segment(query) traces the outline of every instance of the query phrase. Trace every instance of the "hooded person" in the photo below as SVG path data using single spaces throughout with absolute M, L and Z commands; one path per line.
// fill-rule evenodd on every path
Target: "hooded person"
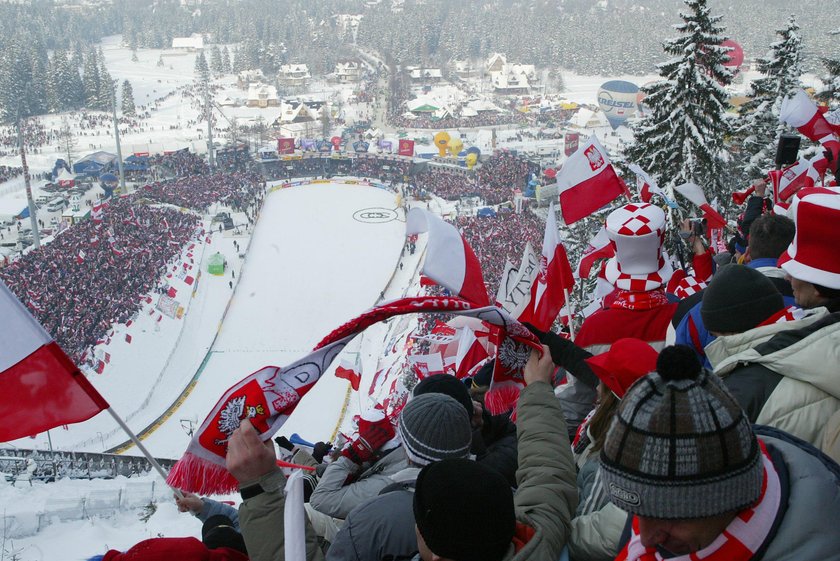
M 449 374 L 435 374 L 420 381 L 413 390 L 413 395 L 417 396 L 427 393 L 441 393 L 454 398 L 464 407 L 470 417 L 473 432 L 471 450 L 477 461 L 497 471 L 505 477 L 511 487 L 516 487 L 515 476 L 517 466 L 516 427 L 507 415 L 492 415 L 478 402 L 473 400 L 466 386 L 454 376 Z
M 640 339 L 658 350 L 665 346 L 665 337 L 677 304 L 669 302 L 665 292 L 665 285 L 674 273 L 663 247 L 666 226 L 665 213 L 657 206 L 646 203 L 630 203 L 608 214 L 605 228 L 616 255 L 606 263 L 605 273 L 606 278 L 616 289 L 604 299 L 604 307 L 591 315 L 584 321 L 574 342 L 594 355 L 606 352 L 615 341 L 628 337 Z M 569 425 L 575 429 L 592 409 L 596 396 L 596 387 L 570 376 L 568 381 L 558 393 Z
M 423 467 L 449 458 L 469 458 L 473 431 L 464 404 L 443 393 L 430 392 L 413 396 L 404 407 L 399 418 L 398 433 L 408 459 L 408 467 L 392 477 L 392 484 L 382 489 L 379 494 L 352 510 L 332 542 L 327 554 L 327 560 L 408 559 L 417 551 L 412 508 L 416 477 Z M 466 392 L 462 383 L 451 377 Z
M 552 390 L 551 382 L 555 367 L 545 346 L 543 357 L 533 351 L 524 371 L 526 386 L 521 392 L 517 406 L 518 459 L 517 490 L 513 493 L 502 476 L 482 464 L 461 459 L 448 459 L 425 466 L 417 478 L 413 507 L 418 553 L 414 561 L 556 561 L 568 539 L 569 521 L 577 503 L 573 461 L 561 410 Z
M 642 378 L 630 388 L 621 403 L 601 453 L 601 475 L 614 505 L 629 513 L 627 536 L 616 559 L 620 561 L 690 560 L 731 561 L 813 559 L 840 559 L 836 538 L 836 521 L 840 515 L 840 468 L 815 448 L 781 431 L 763 427 L 753 428 L 743 411 L 719 378 L 703 369 L 690 347 L 677 346 L 664 349 L 657 360 L 657 371 Z
M 840 409 L 840 378 L 837 373 L 840 362 L 840 313 L 830 314 L 823 308 L 808 310 L 785 307 L 782 296 L 767 277 L 754 269 L 741 265 L 730 265 L 721 269 L 705 292 L 701 308 L 704 324 L 718 338 L 706 348 L 706 353 L 714 368 L 745 411 L 750 421 L 784 430 L 816 446 L 820 446 L 825 425 L 834 413 Z

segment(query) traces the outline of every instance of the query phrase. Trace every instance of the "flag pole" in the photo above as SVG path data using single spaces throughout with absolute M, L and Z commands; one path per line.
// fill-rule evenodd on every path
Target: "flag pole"
M 153 467 L 161 476 L 166 481 L 168 475 L 161 465 L 157 461 L 146 448 L 135 434 L 131 430 L 119 415 L 110 407 L 108 407 L 107 411 L 127 435 L 134 444 L 138 448 Z M 183 495 L 180 490 L 173 488 L 173 490 L 179 498 L 183 498 Z
M 568 288 L 563 287 L 563 291 L 566 302 L 566 306 L 568 311 L 568 325 L 570 333 L 570 338 L 573 343 L 575 339 L 575 334 L 573 322 L 573 313 L 572 304 Z

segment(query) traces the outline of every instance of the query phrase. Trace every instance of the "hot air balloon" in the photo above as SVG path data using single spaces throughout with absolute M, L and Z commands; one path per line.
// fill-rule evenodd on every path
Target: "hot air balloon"
M 438 148 L 440 157 L 445 157 L 447 149 L 450 139 L 450 135 L 445 131 L 439 131 L 434 137 L 434 143 Z
M 727 54 L 729 58 L 729 61 L 724 63 L 724 65 L 732 70 L 734 74 L 737 74 L 744 60 L 744 51 L 740 44 L 731 39 L 727 39 L 721 43 L 721 47 L 731 47 L 731 50 Z
M 467 149 L 466 152 L 465 162 L 468 168 L 468 169 L 472 169 L 478 161 L 481 153 L 480 148 L 473 146 Z
M 449 141 L 447 148 L 452 157 L 457 158 L 459 154 L 463 147 L 463 141 L 459 138 L 454 138 Z
M 637 96 L 639 89 L 637 85 L 627 81 L 615 80 L 611 80 L 601 85 L 597 95 L 598 102 L 613 129 L 617 128 L 629 118 L 635 114 L 637 107 Z
M 340 148 L 342 140 L 340 136 L 334 136 L 331 138 L 331 142 L 333 146 L 334 150 L 338 151 Z

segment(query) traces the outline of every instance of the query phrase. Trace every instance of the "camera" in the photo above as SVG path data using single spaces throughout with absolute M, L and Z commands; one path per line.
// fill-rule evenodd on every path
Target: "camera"
M 686 240 L 693 236 L 697 236 L 703 238 L 707 235 L 707 222 L 705 218 L 693 218 L 689 219 L 690 225 L 690 231 L 681 231 L 680 234 L 681 238 Z

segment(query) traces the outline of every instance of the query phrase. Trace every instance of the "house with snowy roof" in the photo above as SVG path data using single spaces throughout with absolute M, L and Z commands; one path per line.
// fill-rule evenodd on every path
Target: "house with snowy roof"
M 204 49 L 204 38 L 202 34 L 199 33 L 195 33 L 188 37 L 175 37 L 172 41 L 172 48 L 189 52 L 195 52 Z
M 478 69 L 469 62 L 465 60 L 459 61 L 455 60 L 452 64 L 452 69 L 457 77 L 463 80 L 467 80 L 478 76 Z
M 281 86 L 294 87 L 302 87 L 306 85 L 311 76 L 307 64 L 285 64 L 280 67 L 278 74 L 278 81 Z
M 345 61 L 343 62 L 338 62 L 335 66 L 334 72 L 337 80 L 340 83 L 354 83 L 359 81 L 361 74 L 360 64 L 356 61 Z
M 512 95 L 529 93 L 531 89 L 537 85 L 538 79 L 534 65 L 514 64 L 504 64 L 500 71 L 490 73 L 490 80 L 495 93 L 503 95 Z
M 254 69 L 250 70 L 245 70 L 238 73 L 237 78 L 237 86 L 239 89 L 246 90 L 252 83 L 264 83 L 266 80 L 262 71 L 258 69 Z
M 436 83 L 443 80 L 442 72 L 440 68 L 426 68 L 414 66 L 407 66 L 406 69 L 413 83 Z
M 485 70 L 489 73 L 496 72 L 500 72 L 507 63 L 505 54 L 499 53 L 494 53 L 490 55 L 485 63 Z
M 248 89 L 248 94 L 246 102 L 246 107 L 257 107 L 261 108 L 270 107 L 275 107 L 279 105 L 279 99 L 277 90 L 274 86 L 256 83 L 258 84 L 251 84 Z

